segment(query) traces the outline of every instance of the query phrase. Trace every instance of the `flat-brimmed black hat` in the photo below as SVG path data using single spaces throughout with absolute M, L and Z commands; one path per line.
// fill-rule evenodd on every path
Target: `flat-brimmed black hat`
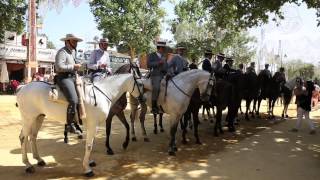
M 209 54 L 207 55 L 212 55 L 213 54 L 212 50 L 206 49 L 208 50 L 205 50 L 204 54 L 206 55 Z
M 221 53 L 219 53 L 218 55 L 217 53 L 217 57 L 221 58 L 225 58 L 225 54 Z
M 226 60 L 226 62 L 230 61 L 234 61 L 231 57 L 227 57 Z

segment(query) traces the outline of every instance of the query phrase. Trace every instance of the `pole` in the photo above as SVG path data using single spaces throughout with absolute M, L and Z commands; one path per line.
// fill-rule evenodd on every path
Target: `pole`
M 27 56 L 26 69 L 25 73 L 27 82 L 29 82 L 33 79 L 31 79 L 32 74 L 36 72 L 37 71 L 36 44 L 37 29 L 36 28 L 36 0 L 29 0 L 28 11 L 28 35 L 29 35 L 28 39 Z

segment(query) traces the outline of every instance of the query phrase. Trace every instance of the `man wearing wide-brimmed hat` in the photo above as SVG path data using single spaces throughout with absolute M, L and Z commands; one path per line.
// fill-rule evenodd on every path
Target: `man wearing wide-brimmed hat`
M 160 90 L 160 85 L 161 81 L 166 74 L 167 72 L 167 64 L 165 55 L 166 47 L 166 41 L 157 41 L 156 43 L 157 51 L 152 53 L 148 55 L 147 63 L 147 67 L 148 67 L 150 71 L 150 75 L 152 86 L 152 108 L 151 112 L 155 114 L 159 114 L 159 110 L 157 102 Z
M 76 107 L 78 103 L 78 98 L 75 85 L 75 72 L 80 69 L 81 65 L 76 63 L 75 59 L 75 55 L 77 43 L 83 40 L 72 34 L 68 34 L 60 40 L 65 42 L 65 47 L 61 48 L 57 53 L 55 59 L 55 69 L 57 74 L 56 78 L 58 86 L 59 86 L 66 98 L 68 102 L 67 113 L 67 123 L 65 126 L 65 133 L 70 132 L 76 132 L 77 130 L 74 123 L 74 119 L 76 110 Z
M 252 72 L 256 73 L 255 68 L 255 62 L 251 62 L 249 67 L 247 68 L 246 73 L 248 73 Z
M 223 60 L 225 59 L 225 55 L 222 53 L 218 53 L 216 57 L 217 57 L 216 61 L 213 63 L 212 68 L 214 72 L 215 73 L 219 73 L 223 67 L 222 64 Z
M 269 63 L 265 64 L 265 69 L 261 71 L 261 73 L 266 75 L 267 77 L 271 79 L 272 75 L 269 69 L 267 68 L 269 68 L 269 64 L 267 64 Z
M 184 71 L 187 71 L 188 69 L 188 64 L 187 60 L 183 57 L 185 49 L 184 47 L 180 46 L 179 45 L 176 49 L 176 53 L 172 59 L 168 63 L 168 70 L 171 75 L 176 75 Z
M 234 62 L 233 58 L 229 57 L 226 58 L 226 63 L 223 67 L 223 68 L 226 72 L 227 74 L 231 72 L 235 72 L 236 70 L 232 68 L 233 64 L 233 60 Z
M 107 73 L 111 73 L 110 59 L 109 54 L 107 51 L 108 45 L 110 44 L 108 39 L 107 38 L 103 38 L 99 40 L 99 49 L 93 51 L 90 56 L 90 60 L 88 66 L 90 74 L 91 73 L 93 82 L 94 81 L 97 81 L 101 76 L 102 74 Z
M 205 59 L 202 61 L 202 69 L 209 72 L 210 74 L 212 71 L 212 67 L 211 62 L 212 56 L 213 54 L 211 50 L 206 50 L 204 54 Z

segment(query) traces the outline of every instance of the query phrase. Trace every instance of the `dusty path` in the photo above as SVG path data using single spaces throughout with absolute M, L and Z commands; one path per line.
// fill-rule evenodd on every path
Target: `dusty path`
M 94 168 L 96 175 L 94 179 L 191 179 L 195 178 L 204 179 L 215 179 L 258 180 L 262 179 L 271 180 L 276 179 L 287 180 L 320 180 L 320 129 L 316 135 L 309 135 L 306 122 L 303 125 L 302 131 L 298 133 L 287 132 L 294 126 L 295 118 L 273 123 L 265 119 L 258 119 L 248 122 L 242 121 L 236 134 L 227 133 L 217 138 L 212 135 L 212 125 L 207 121 L 202 121 L 200 128 L 200 137 L 203 145 L 196 145 L 190 130 L 188 135 L 190 140 L 188 145 L 182 145 L 180 141 L 181 131 L 177 133 L 179 150 L 176 157 L 167 156 L 168 134 L 168 122 L 164 123 L 166 132 L 156 135 L 152 134 L 153 126 L 152 117 L 148 116 L 146 126 L 151 142 L 143 142 L 138 123 L 137 128 L 138 142 L 130 142 L 128 149 L 122 150 L 121 145 L 124 139 L 124 129 L 117 119 L 114 118 L 111 141 L 115 156 L 109 156 L 105 155 L 104 138 L 104 125 L 102 121 L 100 130 L 96 139 L 92 156 L 98 165 Z M 21 155 L 18 137 L 21 127 L 18 112 L 14 105 L 15 101 L 15 96 L 0 96 L 0 180 L 23 179 L 86 179 L 81 176 L 82 170 L 82 159 L 84 152 L 84 141 L 73 137 L 70 144 L 63 144 L 63 123 L 46 120 L 40 132 L 38 141 L 40 154 L 48 164 L 45 168 L 36 168 L 36 173 L 31 175 L 24 174 L 24 166 L 21 161 Z M 317 126 L 320 121 L 320 111 L 311 112 Z M 290 117 L 295 116 L 294 105 L 290 105 Z M 279 115 L 282 108 L 276 108 L 276 114 Z M 32 163 L 36 163 L 32 158 L 32 154 L 28 154 Z

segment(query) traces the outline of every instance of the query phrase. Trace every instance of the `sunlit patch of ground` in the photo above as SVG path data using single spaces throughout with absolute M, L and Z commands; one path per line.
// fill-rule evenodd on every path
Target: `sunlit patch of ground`
M 319 135 L 320 131 L 315 135 L 310 135 L 306 121 L 298 133 L 288 132 L 295 125 L 295 105 L 291 104 L 289 110 L 290 119 L 284 120 L 278 117 L 274 120 L 269 120 L 264 113 L 261 119 L 253 119 L 246 121 L 242 117 L 236 133 L 225 133 L 219 137 L 213 137 L 213 125 L 208 121 L 201 120 L 199 134 L 203 145 L 197 145 L 194 140 L 192 130 L 188 130 L 188 145 L 181 144 L 181 130 L 177 134 L 177 141 L 178 149 L 177 156 L 171 157 L 167 155 L 169 135 L 169 122 L 164 120 L 165 132 L 157 135 L 153 135 L 153 115 L 147 114 L 146 127 L 151 142 L 144 142 L 141 134 L 139 121 L 136 125 L 136 131 L 138 142 L 130 142 L 127 150 L 121 149 L 125 134 L 124 128 L 116 117 L 113 121 L 111 142 L 115 155 L 111 156 L 106 155 L 104 144 L 105 133 L 104 122 L 101 122 L 92 155 L 97 164 L 94 170 L 96 174 L 95 179 L 230 179 L 242 179 L 246 180 L 255 179 L 302 179 L 315 180 L 320 178 L 319 164 L 320 146 Z M 82 160 L 84 152 L 84 140 L 79 140 L 73 135 L 69 144 L 63 144 L 63 123 L 48 119 L 44 123 L 43 127 L 40 132 L 38 141 L 40 154 L 48 164 L 45 168 L 36 167 L 36 173 L 32 175 L 24 174 L 24 166 L 21 160 L 21 151 L 18 138 L 21 129 L 19 112 L 15 106 L 15 96 L 0 96 L 0 179 L 85 179 L 81 176 L 82 170 Z M 320 121 L 320 110 L 310 113 L 318 126 Z M 276 106 L 275 115 L 280 116 L 282 108 Z M 31 163 L 37 163 L 32 158 L 32 154 L 28 153 Z M 266 109 L 263 103 L 261 111 L 265 113 Z M 128 117 L 129 110 L 125 113 Z

